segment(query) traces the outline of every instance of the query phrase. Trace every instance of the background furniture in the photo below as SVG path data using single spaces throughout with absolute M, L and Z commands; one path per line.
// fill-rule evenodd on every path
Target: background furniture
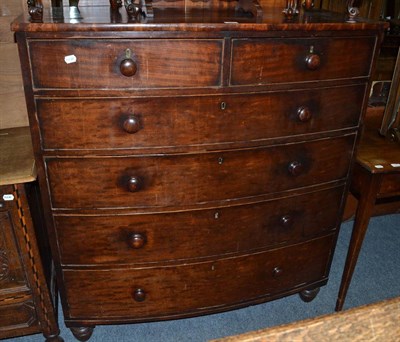
M 31 139 L 28 127 L 0 130 L 0 259 L 0 338 L 4 338 L 42 332 L 47 341 L 64 341 L 58 336 L 59 332 L 56 313 L 57 294 L 55 290 L 54 276 L 49 255 L 48 243 L 42 225 L 42 214 L 38 197 L 38 189 L 35 183 L 36 175 L 35 163 L 33 157 Z
M 335 310 L 340 311 L 343 307 L 346 295 L 358 257 L 368 225 L 371 216 L 375 206 L 381 203 L 400 201 L 400 147 L 399 142 L 390 140 L 379 135 L 380 118 L 373 117 L 366 124 L 358 149 L 355 168 L 354 169 L 350 190 L 359 200 L 355 218 L 353 231 L 338 298 Z
M 399 119 L 398 113 L 400 104 L 400 51 L 398 47 L 397 60 L 393 71 L 390 92 L 383 116 L 371 116 L 367 118 L 357 153 L 356 163 L 352 178 L 350 190 L 359 200 L 355 218 L 354 227 L 337 302 L 336 307 L 337 312 L 342 309 L 346 295 L 370 219 L 375 207 L 383 203 L 388 203 L 392 202 L 399 203 L 400 199 L 400 145 L 398 125 Z
M 129 17 L 125 10 L 106 7 L 81 7 L 72 11 L 44 10 L 43 21 L 26 15 L 13 23 L 19 47 L 29 114 L 49 233 L 60 285 L 65 321 L 78 339 L 87 340 L 96 324 L 140 322 L 185 317 L 237 308 L 297 293 L 306 301 L 312 300 L 327 281 L 342 214 L 361 117 L 365 110 L 370 78 L 385 25 L 373 22 L 349 23 L 346 15 L 315 11 L 301 14 L 290 22 L 284 17 L 281 8 L 267 8 L 264 13 L 237 10 L 232 2 L 205 3 L 187 1 L 184 10 L 181 3 L 153 3 L 154 17 Z
M 395 141 L 400 142 L 400 117 L 399 113 L 400 105 L 400 35 L 399 33 L 398 46 L 398 50 L 396 64 L 394 70 L 387 101 L 384 114 L 380 128 L 380 134 L 387 137 L 389 139 Z

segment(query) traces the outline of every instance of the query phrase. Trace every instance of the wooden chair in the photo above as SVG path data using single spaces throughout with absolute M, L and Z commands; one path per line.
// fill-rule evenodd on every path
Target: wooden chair
M 375 206 L 388 201 L 400 201 L 400 143 L 393 134 L 393 126 L 390 130 L 388 126 L 388 116 L 392 119 L 392 123 L 398 123 L 398 109 L 400 97 L 399 87 L 400 71 L 400 52 L 399 54 L 393 76 L 392 87 L 384 117 L 383 119 L 374 117 L 370 120 L 366 122 L 359 146 L 350 189 L 351 193 L 358 198 L 359 201 L 354 222 L 353 230 L 338 297 L 336 305 L 336 311 L 342 310 L 345 299 L 367 229 L 369 221 Z M 379 132 L 386 132 L 389 136 L 382 136 Z M 384 130 L 381 125 L 386 123 Z

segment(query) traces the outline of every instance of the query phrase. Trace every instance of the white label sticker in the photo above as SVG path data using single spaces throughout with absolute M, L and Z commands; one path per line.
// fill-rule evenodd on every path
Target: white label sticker
M 400 163 L 392 163 L 391 166 L 394 167 L 400 167 Z
M 385 167 L 382 165 L 375 165 L 374 167 L 378 169 L 381 169 Z
M 74 63 L 77 61 L 77 57 L 74 55 L 67 55 L 69 56 L 65 56 L 64 59 L 65 63 L 69 64 Z
M 3 196 L 3 200 L 6 201 L 10 201 L 14 200 L 14 195 L 12 194 L 4 194 Z

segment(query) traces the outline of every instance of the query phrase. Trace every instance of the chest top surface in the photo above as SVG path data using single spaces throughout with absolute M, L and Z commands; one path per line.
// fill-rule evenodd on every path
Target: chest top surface
M 345 13 L 336 13 L 320 10 L 308 11 L 301 9 L 298 15 L 289 18 L 283 14 L 283 6 L 261 6 L 255 1 L 249 1 L 242 3 L 242 1 L 220 1 L 213 5 L 212 2 L 194 1 L 176 1 L 153 1 L 151 8 L 151 14 L 145 15 L 140 14 L 134 17 L 123 7 L 113 9 L 109 6 L 56 7 L 46 8 L 41 8 L 42 13 L 39 19 L 31 17 L 32 13 L 25 13 L 11 24 L 12 30 L 33 32 L 92 31 L 96 32 L 107 31 L 179 31 L 206 32 L 215 31 L 219 32 L 234 31 L 294 31 L 298 30 L 307 31 L 346 30 L 354 31 L 361 30 L 374 30 L 386 28 L 386 24 L 360 18 L 352 19 Z

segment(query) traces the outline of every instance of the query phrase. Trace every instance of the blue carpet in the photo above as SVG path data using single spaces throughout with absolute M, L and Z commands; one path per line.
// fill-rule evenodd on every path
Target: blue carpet
M 322 287 L 317 297 L 311 303 L 305 303 L 296 295 L 291 296 L 271 302 L 233 311 L 187 319 L 152 323 L 124 325 L 97 326 L 89 342 L 111 341 L 126 342 L 130 341 L 141 342 L 202 342 L 212 339 L 246 332 L 300 320 L 334 312 L 338 292 L 351 232 L 353 221 L 342 224 L 337 246 L 331 269 L 330 278 L 327 286 Z M 400 296 L 400 214 L 372 218 L 370 222 L 366 236 L 346 299 L 344 309 L 380 301 L 384 299 Z M 39 334 L 31 336 L 4 340 L 6 342 L 30 342 L 43 341 L 43 336 Z M 61 335 L 66 342 L 77 341 L 63 323 L 60 312 L 60 323 Z

